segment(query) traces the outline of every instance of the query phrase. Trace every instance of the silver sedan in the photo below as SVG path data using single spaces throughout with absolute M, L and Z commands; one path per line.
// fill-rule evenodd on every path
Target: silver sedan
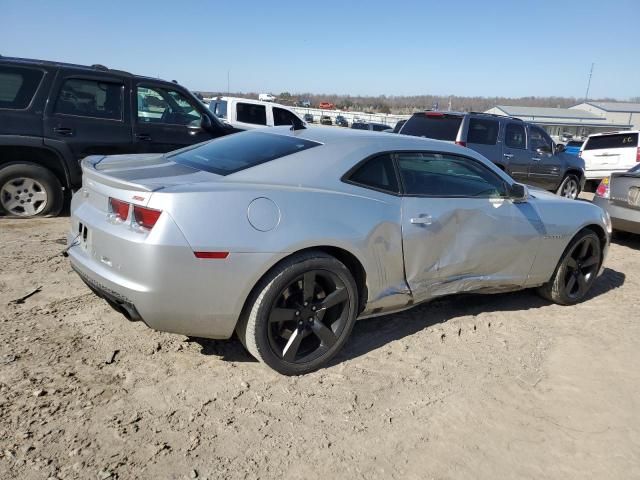
M 478 153 L 455 145 L 421 138 L 348 130 L 291 126 L 240 133 L 164 155 L 92 156 L 83 161 L 83 188 L 73 196 L 69 253 L 71 265 L 94 292 L 132 320 L 141 320 L 154 329 L 207 338 L 229 338 L 235 331 L 251 354 L 283 374 L 302 374 L 321 367 L 344 346 L 356 319 L 396 312 L 440 296 L 463 292 L 495 293 L 534 287 L 550 301 L 567 305 L 582 301 L 602 268 L 612 229 L 606 212 L 590 203 L 573 201 L 520 185 Z

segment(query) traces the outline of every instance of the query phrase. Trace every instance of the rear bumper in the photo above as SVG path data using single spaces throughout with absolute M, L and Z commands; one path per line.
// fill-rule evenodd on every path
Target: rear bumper
M 640 234 L 640 210 L 636 210 L 613 204 L 609 199 L 605 199 L 601 197 L 595 196 L 592 202 L 608 212 L 611 218 L 612 225 L 613 229 L 633 233 Z
M 233 333 L 247 296 L 264 271 L 278 259 L 278 255 L 258 253 L 230 253 L 226 259 L 198 259 L 170 216 L 163 214 L 151 233 L 146 235 L 130 230 L 125 224 L 114 225 L 106 221 L 104 213 L 84 205 L 72 212 L 72 228 L 68 235 L 68 242 L 73 241 L 80 222 L 88 228 L 88 240 L 68 250 L 71 266 L 94 292 L 131 320 L 143 320 L 145 324 L 156 330 L 207 338 L 229 338 Z
M 601 180 L 604 178 L 608 177 L 613 173 L 626 172 L 630 167 L 626 168 L 602 169 L 585 169 L 585 176 L 587 180 Z

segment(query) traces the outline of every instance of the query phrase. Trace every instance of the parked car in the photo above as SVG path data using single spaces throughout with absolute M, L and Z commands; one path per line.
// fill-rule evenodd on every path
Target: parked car
M 296 105 L 300 107 L 309 108 L 311 107 L 311 103 L 310 100 L 306 99 L 308 100 L 298 100 L 296 103 Z
M 399 133 L 399 132 L 402 127 L 406 122 L 406 120 L 402 119 L 404 120 L 399 120 L 394 127 L 392 131 L 392 133 Z
M 276 99 L 275 95 L 266 93 L 260 93 L 258 97 L 258 100 L 268 102 L 274 102 Z
M 305 113 L 303 120 L 308 123 L 310 124 L 314 123 L 314 118 L 312 114 L 308 113 L 306 115 Z
M 321 115 L 320 118 L 320 124 L 325 125 L 332 125 L 333 123 L 331 117 L 328 115 Z
M 413 114 L 401 128 L 399 134 L 427 137 L 459 144 L 479 152 L 494 163 L 517 181 L 539 187 L 573 199 L 577 198 L 585 183 L 584 162 L 577 157 L 563 152 L 564 147 L 555 144 L 547 133 L 539 126 L 511 117 L 479 113 L 463 113 L 429 111 Z
M 579 155 L 585 161 L 586 179 L 599 181 L 615 172 L 625 172 L 640 162 L 640 146 L 638 143 L 639 135 L 639 131 L 624 131 L 610 132 L 590 135 L 582 146 Z
M 578 140 L 570 140 L 572 141 L 568 141 L 565 145 L 564 150 L 567 154 L 576 155 L 576 156 L 579 154 L 581 146 L 583 145 L 584 141 Z
M 333 103 L 325 102 L 320 102 L 319 107 L 321 109 L 327 109 L 331 110 L 335 109 L 335 105 Z
M 351 127 L 352 129 L 368 130 L 380 132 L 390 129 L 390 126 L 385 124 L 373 122 L 354 122 Z
M 553 302 L 568 306 L 584 299 L 601 269 L 608 248 L 610 226 L 605 211 L 591 203 L 571 201 L 540 190 L 529 191 L 475 151 L 450 144 L 406 136 L 338 129 L 280 127 L 239 133 L 162 156 L 92 156 L 83 161 L 85 184 L 73 198 L 68 239 L 70 264 L 91 289 L 132 320 L 142 320 L 153 329 L 200 337 L 227 339 L 235 332 L 252 355 L 283 374 L 302 374 L 324 366 L 345 344 L 356 319 L 402 310 L 437 297 L 460 292 L 494 293 L 533 287 Z
M 347 127 L 349 126 L 347 119 L 342 115 L 337 115 L 335 121 L 336 126 Z
M 593 202 L 608 212 L 611 218 L 613 229 L 638 234 L 640 234 L 640 164 L 638 164 L 627 172 L 618 172 L 612 173 L 610 177 L 606 177 L 602 180 L 595 193 Z
M 166 152 L 235 132 L 226 127 L 187 89 L 178 84 L 110 69 L 100 65 L 84 66 L 48 61 L 0 57 L 0 213 L 19 217 L 56 216 L 63 207 L 65 192 L 77 189 L 81 186 L 80 159 L 93 154 L 118 154 Z
M 289 107 L 275 103 L 236 97 L 218 97 L 210 102 L 209 107 L 212 112 L 219 118 L 223 120 L 238 130 L 244 130 L 268 126 L 269 127 L 285 125 L 291 125 L 303 122 Z

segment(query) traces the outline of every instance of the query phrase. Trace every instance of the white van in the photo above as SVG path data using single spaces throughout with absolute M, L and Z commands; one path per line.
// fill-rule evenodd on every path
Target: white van
M 586 177 L 589 180 L 600 180 L 611 175 L 614 172 L 625 172 L 640 162 L 640 158 L 639 131 L 617 131 L 590 135 L 584 143 L 581 148 L 578 156 L 584 160 Z
M 260 93 L 258 99 L 261 101 L 273 102 L 277 99 L 276 98 L 273 94 L 264 93 Z
M 286 106 L 274 103 L 236 97 L 215 97 L 209 104 L 209 109 L 220 119 L 238 129 L 245 130 L 268 126 L 269 127 L 284 125 L 290 126 L 294 123 L 303 123 L 305 122 Z

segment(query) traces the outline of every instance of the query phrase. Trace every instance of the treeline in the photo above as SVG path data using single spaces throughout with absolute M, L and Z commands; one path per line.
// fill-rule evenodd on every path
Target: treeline
M 512 105 L 538 107 L 548 107 L 567 108 L 582 102 L 584 98 L 568 97 L 497 97 L 480 97 L 426 95 L 410 96 L 356 96 L 332 94 L 295 93 L 281 92 L 277 97 L 277 102 L 289 105 L 299 104 L 303 101 L 309 100 L 312 106 L 316 106 L 321 102 L 329 102 L 334 104 L 338 109 L 376 113 L 409 114 L 413 112 L 429 109 L 434 109 L 460 111 L 485 111 L 497 105 Z M 258 98 L 258 93 L 254 92 L 236 93 L 229 95 L 246 98 Z M 198 92 L 207 97 L 227 94 L 220 92 Z M 603 98 L 595 101 L 615 101 L 615 99 Z

